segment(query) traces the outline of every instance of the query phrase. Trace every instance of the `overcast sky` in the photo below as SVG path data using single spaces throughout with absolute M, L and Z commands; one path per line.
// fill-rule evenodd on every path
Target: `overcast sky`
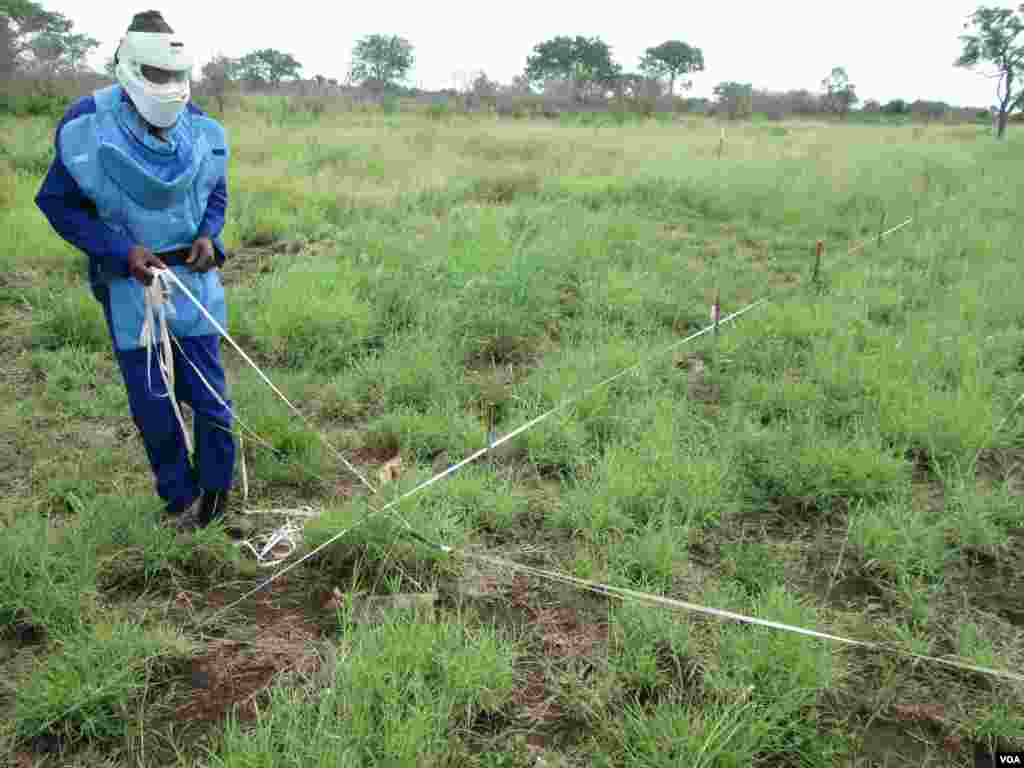
M 96 66 L 111 55 L 135 12 L 157 9 L 191 48 L 199 65 L 219 51 L 233 57 L 268 46 L 292 53 L 304 67 L 303 75 L 344 78 L 354 40 L 371 33 L 398 34 L 413 43 L 416 61 L 409 83 L 429 89 L 450 88 L 478 68 L 505 84 L 522 71 L 533 46 L 556 35 L 598 36 L 610 45 L 616 62 L 633 71 L 645 48 L 676 38 L 703 49 L 707 71 L 694 77 L 693 96 L 709 96 L 714 85 L 727 79 L 753 83 L 754 87 L 775 90 L 805 88 L 816 92 L 833 66 L 845 66 L 862 99 L 937 99 L 960 105 L 985 107 L 995 102 L 994 82 L 951 65 L 960 51 L 958 36 L 968 15 L 978 4 L 973 0 L 866 0 L 855 2 L 784 0 L 774 3 L 735 2 L 683 3 L 666 0 L 633 0 L 610 12 L 593 0 L 518 0 L 507 7 L 467 0 L 397 3 L 331 3 L 297 0 L 264 4 L 226 0 L 181 0 L 164 4 L 143 0 L 41 0 L 44 8 L 61 12 L 74 21 L 75 29 L 101 40 Z

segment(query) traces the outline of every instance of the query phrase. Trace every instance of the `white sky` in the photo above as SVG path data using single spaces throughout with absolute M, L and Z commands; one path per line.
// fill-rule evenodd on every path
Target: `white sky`
M 74 22 L 76 31 L 88 33 L 103 43 L 94 61 L 98 67 L 111 54 L 137 11 L 157 9 L 191 48 L 199 66 L 218 51 L 234 57 L 267 46 L 293 54 L 303 66 L 303 76 L 344 77 L 354 41 L 367 33 L 399 34 L 413 43 L 416 60 L 409 82 L 431 90 L 458 85 L 472 70 L 483 69 L 490 78 L 506 83 L 521 72 L 534 45 L 557 35 L 599 36 L 611 46 L 614 59 L 628 70 L 634 70 L 645 48 L 676 38 L 703 49 L 707 71 L 694 77 L 693 96 L 710 96 L 714 85 L 727 79 L 753 83 L 754 87 L 775 90 L 805 88 L 816 92 L 833 66 L 845 66 L 860 99 L 934 99 L 964 106 L 986 107 L 995 100 L 995 82 L 951 65 L 961 50 L 958 37 L 977 0 L 863 0 L 856 2 L 790 0 L 774 3 L 724 1 L 697 5 L 666 0 L 632 0 L 613 12 L 603 12 L 593 0 L 521 0 L 503 8 L 474 0 L 443 0 L 390 3 L 331 3 L 297 0 L 264 4 L 234 0 L 183 0 L 162 4 L 153 0 L 41 0 L 45 8 L 63 13 Z

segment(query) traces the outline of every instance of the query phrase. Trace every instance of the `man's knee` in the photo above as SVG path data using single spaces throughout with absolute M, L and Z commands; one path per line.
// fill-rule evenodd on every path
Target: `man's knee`
M 230 428 L 232 424 L 232 402 L 225 399 L 223 404 L 211 397 L 204 399 L 193 399 L 192 409 L 196 417 L 214 425 Z
M 162 409 L 169 406 L 166 389 L 155 357 L 147 360 L 145 350 L 133 350 L 128 352 L 116 351 L 130 405 L 133 411 L 137 410 L 141 413 L 153 409 Z

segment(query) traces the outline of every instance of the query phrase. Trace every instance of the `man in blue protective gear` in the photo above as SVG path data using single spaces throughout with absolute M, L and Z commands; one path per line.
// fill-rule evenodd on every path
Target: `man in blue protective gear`
M 178 287 L 171 291 L 167 327 L 177 343 L 173 349 L 174 397 L 190 405 L 194 416 L 194 456 L 190 458 L 185 436 L 160 375 L 153 375 L 143 332 L 147 291 L 156 270 L 169 269 L 223 329 L 227 326 L 225 297 L 217 268 L 223 266 L 226 257 L 220 235 L 226 219 L 228 145 L 223 127 L 190 102 L 191 57 L 157 10 L 136 14 L 115 55 L 117 83 L 78 100 L 67 111 L 56 130 L 56 155 L 35 201 L 57 233 L 88 256 L 91 291 L 102 306 L 127 391 L 131 415 L 140 432 L 166 513 L 185 527 L 204 526 L 225 514 L 235 461 L 231 411 L 215 326 Z

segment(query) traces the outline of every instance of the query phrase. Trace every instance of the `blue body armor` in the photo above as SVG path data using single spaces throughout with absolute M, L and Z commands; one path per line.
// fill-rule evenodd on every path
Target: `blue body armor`
M 122 99 L 121 88 L 117 85 L 95 92 L 96 113 L 67 124 L 60 134 L 60 151 L 65 165 L 84 193 L 94 202 L 101 221 L 157 255 L 191 247 L 197 236 L 211 192 L 224 175 L 228 154 L 223 129 L 214 121 L 183 112 L 174 127 L 165 131 L 165 142 L 151 135 L 129 102 Z M 123 351 L 139 348 L 144 314 L 144 288 L 136 278 L 102 274 L 93 276 L 108 287 L 114 344 Z M 195 274 L 183 265 L 169 267 L 224 329 L 227 325 L 225 297 L 217 269 Z M 179 289 L 172 292 L 173 316 L 168 320 L 171 332 L 180 337 L 212 335 L 219 332 Z

